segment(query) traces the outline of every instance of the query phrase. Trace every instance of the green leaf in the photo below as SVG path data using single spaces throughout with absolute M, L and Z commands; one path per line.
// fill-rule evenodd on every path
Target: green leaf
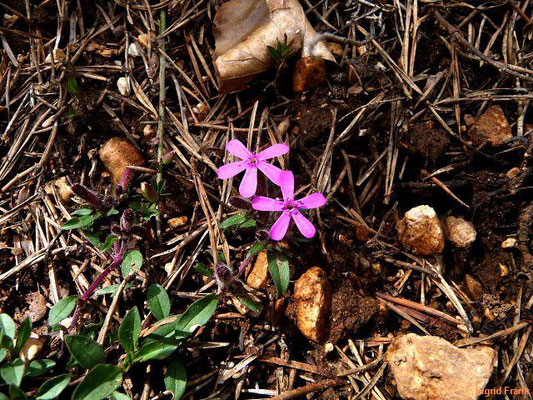
M 111 395 L 120 385 L 122 381 L 122 373 L 119 367 L 106 364 L 99 364 L 92 369 L 85 377 L 76 388 L 72 396 L 72 400 L 102 400 Z
M 121 269 L 123 277 L 125 277 L 131 272 L 132 266 L 136 270 L 140 269 L 143 264 L 143 258 L 142 253 L 138 250 L 131 250 L 126 253 L 124 257 L 123 261 L 121 265 Z
M 220 224 L 220 229 L 226 229 L 230 227 L 235 225 L 239 225 L 245 222 L 247 218 L 247 212 L 245 211 L 230 217 L 222 222 Z
M 217 296 L 213 294 L 210 294 L 192 303 L 180 317 L 176 325 L 176 331 L 178 335 L 182 334 L 189 335 L 196 326 L 201 326 L 207 323 L 215 312 L 219 300 Z
M 52 307 L 49 313 L 49 317 L 48 322 L 50 326 L 60 323 L 64 319 L 70 316 L 70 315 L 74 310 L 76 306 L 77 300 L 77 296 L 69 296 L 62 299 Z
M 271 275 L 274 283 L 277 290 L 278 296 L 284 295 L 288 288 L 290 277 L 290 270 L 288 261 L 285 255 L 280 253 L 276 254 L 269 252 L 268 255 L 268 268 Z
M 136 306 L 127 313 L 122 322 L 119 328 L 118 334 L 120 343 L 126 352 L 132 352 L 136 350 L 138 345 L 138 340 L 140 335 L 141 329 L 141 324 L 140 315 Z
M 203 264 L 201 263 L 197 263 L 193 268 L 199 273 L 205 276 L 209 277 L 213 276 L 213 271 L 207 267 Z
M 7 395 L 3 394 L 5 393 L 0 392 L 0 400 L 10 400 L 8 396 L 7 398 Z
M 252 228 L 256 227 L 256 220 L 252 218 L 249 218 L 243 223 L 239 225 L 239 228 L 242 229 Z
M 177 340 L 170 338 L 166 344 L 164 341 L 150 339 L 150 340 L 144 341 L 139 350 L 135 355 L 134 360 L 136 362 L 143 362 L 154 359 L 161 360 L 166 358 L 172 354 L 178 347 L 180 343 L 174 344 Z
M 87 239 L 93 246 L 97 247 L 101 245 L 100 236 L 100 231 L 83 230 L 83 232 L 85 235 Z
M 0 375 L 4 382 L 10 385 L 19 386 L 21 382 L 24 375 L 25 366 L 23 361 L 19 358 L 11 362 L 5 363 L 3 367 L 0 370 Z
M 32 328 L 32 324 L 31 320 L 27 317 L 20 326 L 19 329 L 16 343 L 15 354 L 18 354 L 20 350 L 30 336 Z
M 170 300 L 168 295 L 165 289 L 161 285 L 153 283 L 148 287 L 147 300 L 148 305 L 151 311 L 156 318 L 160 320 L 169 316 L 170 312 Z
M 4 313 L 5 314 L 0 314 L 0 336 L 1 340 L 0 341 L 3 347 L 11 348 L 15 338 L 16 331 L 16 327 L 14 322 L 9 315 Z
M 254 255 L 264 250 L 267 245 L 267 243 L 263 242 L 256 242 L 258 243 L 254 243 L 248 252 L 246 258 L 249 258 Z
M 92 225 L 96 219 L 100 218 L 100 213 L 96 212 L 94 215 L 90 214 L 72 218 L 66 222 L 61 226 L 61 229 L 66 230 L 71 230 L 84 227 L 88 227 Z
M 6 349 L 2 348 L 1 350 L 0 348 L 0 364 L 5 359 L 8 353 Z
M 85 207 L 77 210 L 71 213 L 72 215 L 77 216 L 84 216 L 92 214 L 93 210 L 94 209 Z
M 120 212 L 114 208 L 111 208 L 106 214 L 107 217 L 111 216 L 116 215 Z
M 44 374 L 51 369 L 56 365 L 55 361 L 47 359 L 42 359 L 44 360 L 36 360 L 31 362 L 26 373 L 26 376 L 31 377 L 36 377 L 40 376 Z
M 116 392 L 113 392 L 110 398 L 112 399 L 110 400 L 131 400 L 131 398 L 125 394 L 118 392 L 114 391 Z
M 113 284 L 98 290 L 98 291 L 95 292 L 94 296 L 99 296 L 109 294 L 113 294 L 114 297 L 114 295 L 118 289 L 120 285 L 121 284 Z M 133 286 L 132 285 L 131 283 L 127 283 L 124 288 L 124 291 L 129 289 Z
M 102 252 L 105 252 L 109 250 L 118 239 L 117 237 L 113 236 L 108 236 L 105 241 L 101 246 L 99 250 Z
M 76 79 L 72 76 L 67 78 L 67 80 L 65 84 L 66 90 L 69 94 L 74 95 L 78 95 L 82 92 L 78 84 Z
M 36 395 L 35 400 L 51 400 L 56 399 L 67 386 L 70 382 L 70 378 L 69 374 L 64 374 L 52 378 L 43 383 L 39 389 Z
M 26 394 L 18 387 L 14 385 L 10 385 L 9 388 L 9 400 L 26 400 L 27 398 Z
M 180 360 L 174 359 L 169 365 L 167 371 L 164 381 L 166 389 L 172 392 L 175 400 L 177 400 L 181 398 L 185 391 L 187 382 L 187 376 L 186 371 L 183 365 Z
M 258 312 L 260 309 L 259 305 L 250 297 L 249 296 L 245 296 L 243 297 L 239 297 L 239 300 L 248 308 L 252 311 L 254 312 Z
M 79 335 L 67 335 L 65 339 L 67 347 L 73 357 L 83 368 L 90 369 L 104 361 L 105 357 L 104 351 L 100 345 L 93 340 L 85 336 Z

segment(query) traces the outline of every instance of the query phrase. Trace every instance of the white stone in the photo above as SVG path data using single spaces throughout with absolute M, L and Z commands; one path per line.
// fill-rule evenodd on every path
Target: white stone
M 445 340 L 435 336 L 419 336 L 413 333 L 396 337 L 387 350 L 386 359 L 389 363 L 397 388 L 399 395 L 406 400 L 476 400 L 480 392 L 484 389 L 492 374 L 497 360 L 497 352 L 490 347 L 486 346 L 463 348 L 457 348 Z
M 451 216 L 445 217 L 444 223 L 448 240 L 456 247 L 463 248 L 469 247 L 476 239 L 477 233 L 472 223 L 462 218 L 458 218 Z
M 439 219 L 434 209 L 427 205 L 421 205 L 411 209 L 405 213 L 404 218 L 397 223 L 397 228 L 399 239 L 403 246 L 418 254 L 428 255 L 442 253 L 444 246 L 444 233 Z
M 117 80 L 117 86 L 119 91 L 122 96 L 128 96 L 130 93 L 130 88 L 131 90 L 129 78 L 125 77 L 122 77 Z

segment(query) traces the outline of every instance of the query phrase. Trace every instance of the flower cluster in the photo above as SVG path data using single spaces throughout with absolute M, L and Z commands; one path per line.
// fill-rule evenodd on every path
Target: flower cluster
M 239 188 L 240 194 L 245 198 L 252 198 L 251 202 L 253 209 L 260 211 L 282 212 L 280 216 L 270 229 L 270 235 L 273 240 L 279 241 L 284 237 L 292 219 L 304 237 L 311 238 L 315 235 L 316 229 L 308 219 L 302 214 L 300 210 L 319 208 L 326 204 L 326 199 L 322 193 L 314 193 L 298 200 L 294 198 L 294 174 L 290 171 L 285 171 L 265 161 L 286 154 L 290 148 L 284 144 L 277 144 L 269 147 L 255 154 L 249 150 L 238 140 L 234 139 L 227 143 L 226 150 L 241 160 L 224 165 L 218 169 L 218 175 L 220 179 L 228 179 L 244 171 L 244 176 Z M 282 197 L 274 199 L 262 196 L 255 196 L 257 188 L 257 173 L 258 169 L 269 179 L 281 189 Z

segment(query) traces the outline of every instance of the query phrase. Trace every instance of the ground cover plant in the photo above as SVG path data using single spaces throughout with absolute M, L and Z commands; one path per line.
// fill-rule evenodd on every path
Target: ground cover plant
M 533 115 L 531 111 L 533 72 L 533 8 L 531 1 L 305 0 L 111 0 L 83 1 L 0 0 L 0 399 L 147 400 L 174 399 L 423 399 L 530 398 L 533 381 L 532 339 L 533 257 L 531 252 Z

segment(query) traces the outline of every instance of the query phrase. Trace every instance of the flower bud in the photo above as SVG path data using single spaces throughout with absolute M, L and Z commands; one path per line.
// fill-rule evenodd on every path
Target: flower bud
M 144 198 L 148 201 L 152 203 L 156 203 L 159 199 L 159 195 L 157 191 L 153 188 L 153 186 L 146 182 L 142 182 L 141 185 L 141 192 Z
M 215 270 L 215 278 L 218 288 L 216 293 L 220 293 L 228 289 L 233 282 L 234 278 L 232 271 L 228 266 L 221 262 L 216 265 Z
M 134 215 L 132 210 L 130 209 L 126 209 L 123 213 L 121 217 L 120 224 L 121 231 L 124 233 L 128 233 L 132 230 L 134 221 Z
M 101 211 L 106 211 L 106 207 L 104 203 L 97 193 L 89 189 L 83 185 L 77 183 L 72 185 L 72 191 L 78 196 L 84 200 L 88 203 L 93 207 Z
M 162 160 L 161 160 L 163 165 L 168 165 L 173 161 L 175 154 L 175 152 L 171 150 L 172 151 L 169 151 L 162 156 Z
M 122 174 L 120 182 L 116 185 L 115 190 L 114 192 L 117 197 L 124 193 L 128 188 L 133 178 L 133 171 L 129 168 L 125 168 Z

